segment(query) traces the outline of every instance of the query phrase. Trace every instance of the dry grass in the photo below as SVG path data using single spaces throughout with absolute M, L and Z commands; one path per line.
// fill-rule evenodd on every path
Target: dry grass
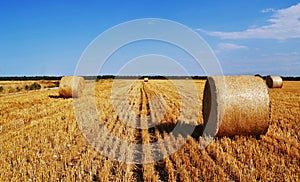
M 278 90 L 270 90 L 271 108 L 271 118 L 270 125 L 266 134 L 256 138 L 249 136 L 238 136 L 230 138 L 225 137 L 216 139 L 208 145 L 206 149 L 200 149 L 197 138 L 188 137 L 187 143 L 175 153 L 158 162 L 140 165 L 130 164 L 124 164 L 101 155 L 86 141 L 77 124 L 74 116 L 72 100 L 53 97 L 48 97 L 57 95 L 57 91 L 52 90 L 0 97 L 0 181 L 148 181 L 152 180 L 173 181 L 262 181 L 299 181 L 300 167 L 299 121 L 300 115 L 300 82 L 285 82 L 283 88 Z M 100 117 L 106 121 L 105 125 L 113 134 L 121 139 L 137 143 L 147 143 L 164 138 L 169 135 L 170 139 L 167 144 L 161 146 L 161 153 L 165 153 L 168 149 L 176 146 L 175 138 L 180 140 L 183 136 L 176 136 L 168 132 L 170 126 L 178 121 L 178 117 L 184 103 L 180 102 L 180 97 L 171 82 L 153 80 L 145 84 L 141 81 L 134 84 L 128 101 L 136 112 L 143 118 L 149 114 L 157 118 L 157 110 L 165 106 L 167 110 L 161 122 L 165 124 L 165 128 L 157 128 L 152 131 L 144 130 L 136 130 L 123 124 L 119 120 L 110 100 L 112 80 L 102 80 L 97 83 L 96 88 L 97 105 Z M 199 92 L 199 99 L 202 100 L 204 81 L 195 81 Z M 176 80 L 186 94 L 186 99 L 189 99 L 189 90 L 186 86 L 185 81 Z M 116 144 L 105 149 L 114 148 L 123 153 L 126 146 Z M 192 112 L 184 116 L 184 122 L 190 123 L 189 117 L 196 114 Z M 147 104 L 156 94 L 164 100 L 152 99 L 152 104 Z M 193 124 L 204 123 L 201 118 Z M 128 91 L 120 89 L 120 96 Z M 193 106 L 194 101 L 192 97 L 189 106 Z M 154 153 L 148 153 L 148 157 L 153 157 Z M 201 104 L 198 112 L 201 114 Z M 128 157 L 134 157 L 133 153 Z
M 36 83 L 40 84 L 42 89 L 46 89 L 52 87 L 56 87 L 58 81 L 56 80 L 43 80 L 37 81 L 39 80 L 36 80 L 32 81 L 0 81 L 0 87 L 4 88 L 3 89 L 1 93 L 0 91 L 0 96 L 11 95 L 18 93 L 25 93 L 29 91 L 25 89 L 26 85 L 29 86 L 35 83 Z

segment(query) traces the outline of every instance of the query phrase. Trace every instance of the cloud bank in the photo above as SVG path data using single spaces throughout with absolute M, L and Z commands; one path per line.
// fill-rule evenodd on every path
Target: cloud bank
M 208 31 L 203 29 L 197 29 L 197 31 L 202 32 L 208 35 L 218 37 L 222 39 L 272 39 L 283 40 L 295 38 L 300 38 L 300 2 L 296 5 L 292 6 L 285 9 L 273 10 L 275 9 L 268 9 L 262 10 L 262 13 L 266 13 L 270 12 L 272 13 L 271 17 L 267 20 L 268 25 L 266 25 L 254 28 L 250 28 L 243 31 L 233 32 L 212 31 Z
M 231 43 L 219 43 L 217 47 L 218 50 L 234 50 L 243 49 L 247 49 L 248 47 L 243 45 L 239 45 Z

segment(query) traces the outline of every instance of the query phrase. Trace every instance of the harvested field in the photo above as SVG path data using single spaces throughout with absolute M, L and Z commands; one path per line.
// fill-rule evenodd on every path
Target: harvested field
M 75 118 L 72 98 L 66 99 L 59 97 L 57 90 L 46 90 L 15 95 L 7 95 L 0 97 L 0 181 L 160 181 L 296 181 L 300 181 L 300 82 L 284 82 L 282 89 L 269 89 L 271 104 L 271 114 L 269 127 L 266 134 L 258 136 L 240 136 L 215 138 L 204 150 L 199 147 L 200 137 L 196 135 L 192 137 L 179 134 L 175 135 L 171 131 L 181 118 L 181 123 L 189 125 L 199 125 L 203 123 L 202 114 L 202 99 L 205 80 L 195 80 L 199 101 L 192 96 L 185 80 L 174 80 L 184 93 L 186 102 L 182 102 L 175 86 L 170 81 L 158 80 L 152 80 L 146 83 L 142 80 L 134 82 L 129 92 L 120 85 L 117 102 L 122 102 L 124 94 L 131 108 L 139 117 L 128 121 L 128 125 L 143 126 L 158 126 L 151 129 L 136 129 L 120 122 L 121 118 L 131 118 L 126 109 L 122 112 L 114 107 L 111 98 L 111 91 L 113 84 L 113 80 L 99 80 L 95 86 L 96 104 L 99 115 L 107 129 L 116 137 L 126 142 L 145 144 L 161 140 L 169 136 L 170 138 L 167 143 L 161 145 L 160 153 L 165 154 L 171 148 L 176 148 L 177 141 L 187 139 L 186 143 L 177 151 L 161 160 L 144 164 L 127 164 L 112 159 L 101 154 L 87 142 Z M 125 146 L 116 142 L 112 145 L 106 146 L 104 150 L 116 151 L 113 155 L 117 155 L 126 151 Z M 192 110 L 180 118 L 181 107 L 192 107 L 199 102 L 198 114 Z M 143 150 L 149 160 L 155 158 L 155 152 Z M 142 154 L 128 154 L 127 157 L 133 159 Z M 98 135 L 99 139 L 105 140 L 105 136 Z M 198 120 L 190 119 L 199 115 Z M 166 113 L 159 115 L 164 108 Z M 124 87 L 127 85 L 124 79 Z M 86 108 L 90 107 L 82 105 Z
M 0 81 L 0 97 L 3 96 L 17 94 L 29 92 L 34 90 L 45 89 L 57 88 L 59 84 L 59 81 L 57 80 L 30 80 L 26 81 Z M 41 87 L 40 88 L 32 87 L 36 84 L 37 84 Z

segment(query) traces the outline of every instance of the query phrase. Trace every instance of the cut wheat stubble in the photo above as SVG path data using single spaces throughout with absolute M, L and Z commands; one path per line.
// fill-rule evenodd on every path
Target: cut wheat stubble
M 228 76 L 224 77 L 218 76 L 208 77 L 205 86 L 203 97 L 203 116 L 205 129 L 204 131 L 204 135 L 216 136 L 218 137 L 240 135 L 257 135 L 265 133 L 267 131 L 270 117 L 270 101 L 267 86 L 262 78 L 251 76 Z

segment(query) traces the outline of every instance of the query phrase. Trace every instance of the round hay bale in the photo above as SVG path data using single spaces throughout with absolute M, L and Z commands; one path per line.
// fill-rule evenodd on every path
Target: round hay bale
M 267 84 L 269 88 L 282 88 L 283 84 L 283 81 L 281 77 L 279 76 L 267 76 L 266 80 L 266 84 Z
M 221 137 L 222 136 L 247 135 L 257 135 L 265 133 L 267 131 L 270 117 L 270 101 L 267 87 L 263 79 L 259 77 L 249 76 L 228 76 L 224 77 L 219 76 L 215 77 L 208 77 L 205 86 L 203 98 L 203 116 L 205 129 L 203 134 L 206 135 Z
M 59 89 L 59 94 L 60 96 L 65 98 L 69 98 L 74 97 L 72 98 L 77 98 L 81 96 L 85 86 L 85 82 L 83 77 L 73 76 L 65 76 L 64 78 L 63 76 L 60 82 Z
M 146 76 L 144 79 L 144 82 L 148 82 L 149 80 Z

